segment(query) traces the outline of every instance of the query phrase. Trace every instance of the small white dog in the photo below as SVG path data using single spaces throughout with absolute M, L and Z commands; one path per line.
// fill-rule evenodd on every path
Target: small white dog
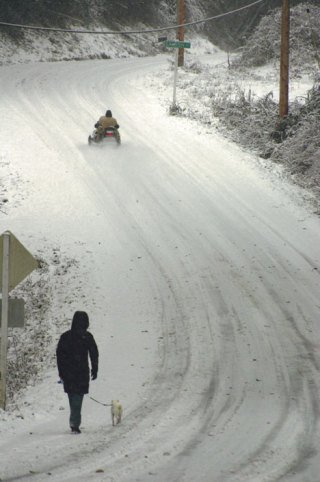
M 115 426 L 115 425 L 120 423 L 121 422 L 122 414 L 123 411 L 121 403 L 120 404 L 119 400 L 112 400 L 111 403 L 111 409 L 112 425 Z

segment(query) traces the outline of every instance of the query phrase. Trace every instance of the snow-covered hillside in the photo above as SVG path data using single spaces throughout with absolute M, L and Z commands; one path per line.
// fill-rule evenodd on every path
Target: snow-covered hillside
M 10 229 L 41 262 L 41 267 L 11 294 L 25 297 L 27 304 L 26 329 L 10 331 L 8 411 L 0 411 L 0 479 L 6 481 L 18 479 L 64 481 L 78 480 L 224 482 L 317 481 L 319 470 L 319 325 L 319 218 L 313 214 L 312 194 L 291 184 L 282 168 L 249 153 L 216 132 L 206 81 L 212 71 L 219 86 L 228 78 L 228 56 L 204 40 L 192 39 L 192 48 L 186 56 L 187 68 L 179 71 L 177 100 L 190 114 L 187 118 L 167 115 L 172 99 L 172 53 L 137 59 L 133 50 L 126 58 L 64 62 L 22 62 L 1 67 L 0 134 L 1 200 L 1 232 Z M 87 310 L 100 352 L 99 378 L 91 384 L 90 396 L 104 403 L 119 397 L 125 409 L 122 425 L 112 429 L 109 410 L 86 396 L 83 413 L 83 432 L 78 438 L 69 435 L 67 399 L 58 381 L 55 363 L 55 349 L 60 333 L 69 327 L 74 310 Z M 122 145 L 88 146 L 87 139 L 95 121 L 109 107 L 121 125 Z M 262 95 L 278 85 L 269 68 L 249 80 L 252 95 Z M 291 94 L 302 95 L 312 86 L 312 78 L 292 82 Z M 123 41 L 113 47 L 116 57 L 123 57 Z M 46 60 L 46 45 L 36 46 Z M 195 75 L 198 66 L 203 75 Z

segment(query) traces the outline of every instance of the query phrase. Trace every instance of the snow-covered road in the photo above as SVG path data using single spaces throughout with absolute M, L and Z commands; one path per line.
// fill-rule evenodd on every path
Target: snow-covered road
M 113 429 L 106 409 L 86 398 L 83 415 L 83 435 L 75 437 L 69 436 L 67 400 L 56 381 L 57 373 L 51 368 L 41 384 L 27 390 L 24 419 L 0 421 L 0 480 L 90 481 L 223 482 L 319 481 L 319 378 L 320 358 L 319 300 L 320 284 L 319 220 L 300 202 L 300 191 L 257 164 L 253 158 L 214 133 L 209 133 L 189 120 L 169 117 L 152 86 L 152 77 L 165 62 L 165 58 L 152 59 L 46 63 L 0 67 L 1 159 L 16 175 L 9 188 L 9 216 L 1 216 L 2 231 L 9 228 L 31 251 L 46 245 L 62 246 L 69 256 L 79 259 L 86 296 L 68 307 L 70 320 L 75 309 L 87 309 L 100 352 L 99 379 L 91 385 L 91 396 L 105 402 L 118 397 L 124 405 L 123 424 Z M 109 107 L 121 126 L 122 145 L 88 146 L 86 141 L 95 121 Z M 54 293 L 56 307 L 79 280 L 70 280 L 63 293 Z

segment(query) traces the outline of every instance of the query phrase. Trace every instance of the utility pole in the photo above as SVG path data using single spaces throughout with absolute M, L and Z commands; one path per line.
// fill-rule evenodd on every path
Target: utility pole
M 279 114 L 280 118 L 286 117 L 288 113 L 289 83 L 289 44 L 290 22 L 290 11 L 289 0 L 282 0 L 282 6 L 281 29 L 281 41 L 280 64 L 280 86 L 279 109 Z
M 185 23 L 185 0 L 177 0 L 177 25 L 181 25 Z M 183 48 L 179 48 L 178 53 L 178 66 L 183 66 L 184 64 L 184 50 Z M 184 27 L 179 27 L 177 31 L 177 37 L 176 35 L 177 40 L 182 41 L 184 41 L 184 31 L 185 31 Z

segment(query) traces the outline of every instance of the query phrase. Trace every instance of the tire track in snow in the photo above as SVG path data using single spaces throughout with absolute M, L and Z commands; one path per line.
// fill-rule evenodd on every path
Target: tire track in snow
M 190 144 L 185 129 L 189 121 L 166 118 L 150 97 L 138 96 L 123 77 L 134 70 L 130 63 L 112 75 L 110 82 L 103 76 L 94 84 L 105 64 L 90 63 L 83 85 L 70 65 L 62 67 L 68 74 L 68 83 L 81 91 L 80 95 L 66 94 L 64 109 L 62 90 L 54 96 L 60 109 L 73 112 L 78 101 L 88 115 L 90 106 L 84 95 L 87 86 L 94 87 L 93 102 L 103 97 L 102 92 L 108 88 L 108 101 L 119 107 L 129 148 L 120 152 L 118 166 L 85 166 L 90 158 L 85 151 L 71 145 L 80 133 L 77 126 L 72 131 L 70 145 L 71 161 L 84 168 L 88 187 L 97 187 L 96 178 L 100 178 L 96 200 L 102 205 L 107 199 L 103 194 L 103 184 L 108 192 L 108 199 L 121 210 L 125 234 L 131 232 L 134 243 L 143 249 L 146 270 L 151 268 L 156 273 L 152 293 L 163 302 L 158 320 L 162 327 L 163 338 L 159 346 L 159 364 L 150 385 L 147 399 L 129 411 L 124 424 L 115 431 L 96 432 L 65 456 L 58 451 L 46 462 L 37 462 L 42 474 L 28 474 L 24 477 L 42 481 L 44 473 L 52 470 L 52 480 L 89 480 L 96 477 L 95 470 L 100 464 L 106 471 L 101 480 L 152 480 L 156 482 L 171 481 L 236 481 L 257 482 L 278 480 L 299 468 L 303 458 L 312 453 L 315 443 L 318 404 L 315 395 L 318 388 L 316 355 L 311 363 L 308 358 L 312 345 L 303 330 L 304 323 L 295 309 L 283 310 L 287 299 L 296 298 L 298 307 L 305 306 L 303 320 L 311 320 L 317 313 L 312 296 L 316 291 L 309 275 L 305 276 L 305 291 L 310 290 L 310 298 L 298 293 L 302 285 L 294 274 L 306 266 L 300 260 L 305 248 L 303 235 L 296 235 L 289 267 L 283 244 L 295 234 L 296 224 L 294 217 L 283 208 L 283 223 L 267 201 L 260 200 L 257 213 L 252 201 L 255 197 L 255 187 L 245 182 L 246 168 L 233 163 L 229 150 L 227 160 L 219 151 L 213 165 L 211 152 L 219 147 L 219 139 L 207 146 L 201 136 Z M 120 197 L 133 181 L 135 197 L 145 196 L 146 206 L 139 211 Z M 40 126 L 47 108 L 40 95 L 35 106 L 24 102 L 25 117 L 36 115 Z M 144 102 L 149 102 L 150 117 L 145 120 L 138 109 Z M 253 172 L 252 179 L 271 196 L 263 181 Z M 295 385 L 292 375 L 302 366 L 301 380 Z M 86 127 L 87 115 L 80 120 L 82 132 Z M 144 169 L 145 180 L 134 166 L 140 162 L 139 169 Z M 131 163 L 126 172 L 121 166 L 130 159 Z M 58 121 L 58 113 L 53 110 L 53 121 Z M 42 449 L 35 440 L 35 451 Z M 166 220 L 162 227 L 158 225 L 158 220 Z M 59 137 L 62 142 L 65 136 L 60 131 Z M 314 254 L 310 241 L 307 248 Z M 77 467 L 82 458 L 86 464 Z M 51 87 L 58 79 L 50 79 Z M 260 260 L 253 267 L 253 258 Z M 299 396 L 299 401 L 292 400 L 292 396 Z M 200 156 L 195 160 L 196 147 Z M 290 227 L 282 234 L 284 225 Z M 110 186 L 109 175 L 115 185 Z M 44 113 L 39 114 L 42 105 Z

